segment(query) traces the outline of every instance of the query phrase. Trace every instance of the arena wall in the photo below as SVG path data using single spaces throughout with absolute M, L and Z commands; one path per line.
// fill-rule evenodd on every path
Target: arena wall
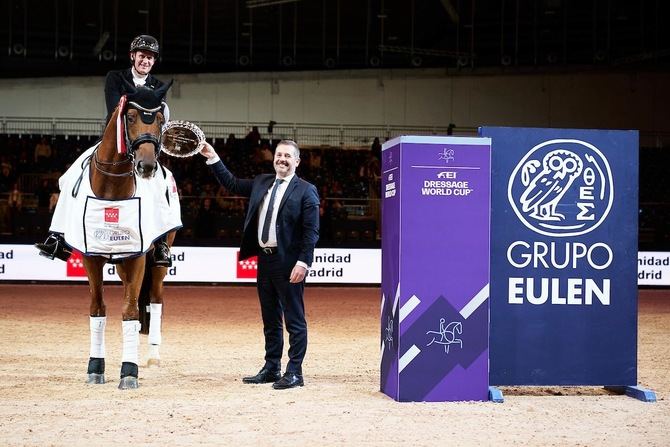
M 192 121 L 263 122 L 271 120 L 284 123 L 383 125 L 445 125 L 452 122 L 459 127 L 473 127 L 481 125 L 637 129 L 643 132 L 664 133 L 670 132 L 670 112 L 666 105 L 670 100 L 670 91 L 663 85 L 667 77 L 661 73 L 607 73 L 529 74 L 453 75 L 441 70 L 377 70 L 310 72 L 201 74 L 163 74 L 158 71 L 163 79 L 174 78 L 176 82 L 169 96 L 173 117 Z M 0 116 L 64 118 L 104 117 L 103 77 L 71 77 L 58 78 L 0 79 Z

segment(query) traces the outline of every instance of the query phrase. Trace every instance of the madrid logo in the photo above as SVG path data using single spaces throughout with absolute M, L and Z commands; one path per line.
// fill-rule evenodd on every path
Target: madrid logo
M 519 162 L 511 174 L 508 185 L 508 199 L 516 215 L 526 227 L 537 233 L 548 236 L 567 237 L 585 234 L 595 229 L 605 220 L 611 209 L 614 195 L 612 174 L 608 161 L 599 149 L 589 143 L 580 140 L 564 139 L 556 139 L 543 142 L 532 148 Z

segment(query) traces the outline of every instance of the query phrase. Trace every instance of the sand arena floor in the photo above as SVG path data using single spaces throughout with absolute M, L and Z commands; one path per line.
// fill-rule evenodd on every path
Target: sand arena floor
M 87 285 L 1 285 L 0 295 L 0 445 L 14 446 L 167 445 L 321 445 L 496 446 L 501 445 L 670 446 L 670 290 L 644 290 L 640 292 L 638 381 L 657 392 L 657 403 L 646 403 L 591 387 L 504 387 L 505 403 L 397 403 L 379 392 L 379 288 L 307 288 L 306 295 L 310 342 L 304 368 L 306 387 L 276 392 L 268 385 L 244 385 L 240 377 L 255 372 L 262 364 L 262 335 L 258 303 L 254 287 L 191 287 L 167 286 L 160 368 L 140 367 L 140 389 L 131 391 L 117 390 L 121 351 L 120 286 L 106 286 L 108 311 L 107 344 L 107 385 L 85 385 L 89 342 Z M 141 360 L 146 361 L 146 336 L 141 336 Z

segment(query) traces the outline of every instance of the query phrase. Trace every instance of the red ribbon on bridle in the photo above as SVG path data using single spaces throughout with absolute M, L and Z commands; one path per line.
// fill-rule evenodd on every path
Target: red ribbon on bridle
M 128 152 L 126 143 L 125 120 L 122 118 L 125 111 L 127 99 L 126 95 L 122 95 L 120 99 L 118 106 L 118 111 L 116 119 L 116 133 L 117 149 L 118 153 L 122 154 L 126 154 Z

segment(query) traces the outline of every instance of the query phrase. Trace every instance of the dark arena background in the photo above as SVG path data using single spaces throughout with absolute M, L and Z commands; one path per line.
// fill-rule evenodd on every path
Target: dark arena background
M 670 444 L 670 235 L 670 184 L 666 170 L 670 162 L 670 34 L 666 31 L 670 8 L 664 1 L 570 0 L 203 0 L 165 1 L 0 0 L 0 427 L 0 445 L 401 445 L 666 446 Z M 382 203 L 381 144 L 401 135 L 475 137 L 480 126 L 639 130 L 638 233 L 614 235 L 638 244 L 637 383 L 656 393 L 656 402 L 644 402 L 595 386 L 501 386 L 504 402 L 397 402 L 380 392 L 380 334 Z M 167 97 L 172 118 L 196 123 L 234 174 L 245 179 L 272 171 L 272 153 L 279 139 L 294 139 L 302 148 L 297 175 L 316 185 L 320 196 L 320 237 L 304 295 L 310 340 L 304 365 L 305 387 L 282 391 L 244 384 L 241 379 L 262 367 L 263 333 L 255 281 L 255 262 L 239 263 L 237 258 L 247 201 L 220 188 L 199 154 L 185 159 L 160 154 L 160 161 L 175 173 L 184 227 L 177 233 L 165 287 L 160 366 L 147 367 L 147 336 L 140 336 L 139 389 L 119 391 L 116 376 L 121 359 L 122 290 L 112 265 L 105 268 L 107 314 L 107 384 L 85 384 L 89 347 L 89 291 L 80 257 L 65 262 L 41 258 L 32 244 L 46 238 L 58 193 L 58 179 L 81 153 L 97 142 L 105 126 L 104 77 L 109 70 L 129 68 L 128 45 L 134 36 L 147 33 L 158 38 L 162 50 L 151 74 L 174 83 Z

